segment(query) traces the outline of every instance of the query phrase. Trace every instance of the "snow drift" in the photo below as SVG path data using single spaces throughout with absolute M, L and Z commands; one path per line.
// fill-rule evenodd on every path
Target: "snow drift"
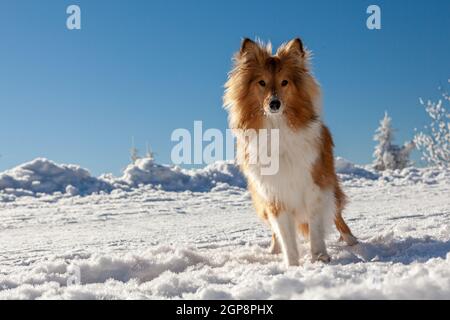
M 58 164 L 43 158 L 39 158 L 7 171 L 0 173 L 0 201 L 13 201 L 16 197 L 27 196 L 38 197 L 44 195 L 59 193 L 65 196 L 83 196 L 95 193 L 110 192 L 117 189 L 127 191 L 143 186 L 147 186 L 166 191 L 182 191 L 205 192 L 233 187 L 246 188 L 246 180 L 233 161 L 220 161 L 199 169 L 183 169 L 179 167 L 159 164 L 148 158 L 139 159 L 133 164 L 128 165 L 121 177 L 115 177 L 110 174 L 94 177 L 86 170 L 77 165 Z M 450 180 L 450 171 L 438 168 L 419 168 L 409 167 L 402 170 L 386 170 L 381 174 L 375 171 L 369 166 L 359 166 L 339 157 L 336 160 L 336 171 L 345 185 L 371 185 L 376 183 L 400 185 L 421 183 L 432 184 Z
M 211 164 L 201 169 L 186 170 L 176 166 L 171 166 L 156 164 L 152 159 L 144 158 L 137 160 L 135 164 L 131 164 L 125 169 L 122 177 L 118 179 L 112 179 L 111 182 L 117 186 L 125 184 L 134 187 L 141 185 L 153 185 L 161 189 L 168 191 L 183 191 L 187 190 L 203 192 L 208 191 L 221 184 L 226 184 L 230 186 L 245 187 L 246 183 L 244 178 L 235 164 L 231 161 L 222 161 Z
M 57 164 L 49 160 L 42 158 L 38 158 L 30 162 L 26 163 L 0 174 L 0 192 L 17 196 L 26 195 L 51 194 L 56 192 L 67 193 L 71 195 L 83 195 L 90 194 L 101 191 L 109 191 L 113 188 L 106 182 L 91 176 L 87 170 L 75 165 Z
M 104 192 L 110 192 L 115 189 L 128 190 L 145 185 L 149 185 L 157 189 L 168 191 L 186 191 L 205 192 L 217 188 L 236 187 L 245 189 L 246 181 L 233 161 L 220 161 L 199 169 L 186 170 L 176 166 L 161 165 L 148 158 L 139 159 L 133 164 L 128 165 L 121 177 L 115 177 L 110 174 L 94 177 L 87 170 L 75 165 L 58 164 L 44 158 L 39 158 L 18 166 L 10 170 L 0 173 L 0 201 L 11 201 L 20 196 L 40 196 L 49 194 L 60 193 L 67 196 L 86 195 Z

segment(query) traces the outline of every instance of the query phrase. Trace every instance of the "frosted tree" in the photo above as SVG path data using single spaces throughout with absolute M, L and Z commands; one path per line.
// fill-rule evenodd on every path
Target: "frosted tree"
M 156 154 L 156 153 L 152 151 L 150 147 L 148 142 L 147 141 L 146 148 L 146 158 L 152 160 L 154 160 L 154 158 Z
M 402 146 L 394 145 L 392 142 L 394 137 L 393 132 L 394 131 L 391 124 L 392 120 L 388 115 L 386 111 L 384 118 L 380 121 L 380 125 L 376 131 L 373 139 L 378 142 L 373 153 L 374 159 L 373 165 L 376 170 L 382 171 L 388 169 L 402 169 L 409 165 L 410 165 L 409 155 L 414 148 L 414 142 L 407 142 Z
M 442 98 L 436 102 L 428 101 L 426 103 L 420 98 L 420 103 L 425 109 L 431 121 L 429 125 L 424 127 L 424 131 L 419 132 L 415 135 L 414 140 L 415 143 L 422 154 L 422 159 L 430 165 L 435 166 L 448 167 L 450 163 L 450 112 L 449 114 L 450 97 L 448 93 L 442 92 Z
M 380 121 L 380 125 L 376 131 L 374 136 L 374 140 L 378 142 L 375 148 L 373 155 L 375 159 L 373 163 L 375 170 L 383 170 L 386 168 L 385 161 L 391 161 L 388 151 L 391 145 L 393 137 L 393 131 L 391 125 L 391 120 L 386 111 L 384 118 Z
M 132 139 L 132 146 L 130 150 L 130 157 L 132 164 L 135 164 L 138 159 L 140 158 L 138 153 L 138 149 L 135 147 L 134 138 L 133 136 Z

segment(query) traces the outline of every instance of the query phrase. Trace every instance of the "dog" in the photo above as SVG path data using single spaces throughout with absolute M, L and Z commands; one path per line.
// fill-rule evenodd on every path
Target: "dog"
M 297 244 L 298 232 L 310 241 L 311 260 L 327 263 L 331 260 L 326 248 L 325 237 L 333 223 L 340 234 L 340 239 L 350 245 L 356 244 L 357 240 L 342 217 L 342 212 L 346 203 L 346 198 L 335 171 L 332 134 L 324 124 L 321 115 L 321 96 L 320 87 L 310 71 L 310 51 L 305 49 L 301 40 L 297 38 L 281 45 L 273 55 L 271 45 L 245 38 L 242 42 L 240 49 L 233 57 L 234 65 L 225 84 L 224 107 L 229 113 L 229 125 L 236 137 L 237 149 L 237 163 L 247 179 L 249 189 L 256 212 L 272 229 L 272 240 L 270 251 L 275 254 L 282 253 L 286 266 L 299 266 L 299 254 Z M 255 162 L 249 147 L 253 138 L 245 132 L 277 129 L 279 140 L 279 167 L 275 174 L 268 175 L 262 174 L 262 164 L 259 160 L 259 149 Z

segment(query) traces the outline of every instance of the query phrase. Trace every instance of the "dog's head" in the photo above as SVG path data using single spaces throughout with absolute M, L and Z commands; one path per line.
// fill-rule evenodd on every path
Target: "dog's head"
M 260 42 L 255 42 L 249 39 L 243 39 L 240 50 L 234 55 L 234 67 L 229 74 L 224 99 L 225 106 L 230 109 L 230 120 L 232 128 L 250 129 L 258 129 L 262 127 L 264 118 L 271 117 L 285 117 L 291 127 L 298 128 L 317 118 L 319 111 L 316 101 L 319 95 L 319 88 L 309 70 L 309 53 L 304 47 L 301 40 L 297 38 L 280 46 L 274 56 L 270 44 L 266 45 Z

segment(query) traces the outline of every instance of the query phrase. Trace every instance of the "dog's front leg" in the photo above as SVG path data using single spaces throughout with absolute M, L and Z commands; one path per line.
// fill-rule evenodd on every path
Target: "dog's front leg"
M 331 261 L 331 259 L 327 252 L 325 240 L 325 232 L 323 222 L 323 216 L 319 214 L 314 214 L 310 219 L 310 224 L 309 222 L 310 230 L 310 238 L 311 254 L 313 262 L 320 261 L 327 263 Z
M 293 215 L 289 212 L 282 210 L 278 212 L 273 212 L 269 215 L 269 219 L 272 229 L 275 234 L 276 238 L 280 243 L 283 256 L 286 266 L 294 266 L 299 265 L 299 256 L 297 244 L 297 235 L 296 224 Z

